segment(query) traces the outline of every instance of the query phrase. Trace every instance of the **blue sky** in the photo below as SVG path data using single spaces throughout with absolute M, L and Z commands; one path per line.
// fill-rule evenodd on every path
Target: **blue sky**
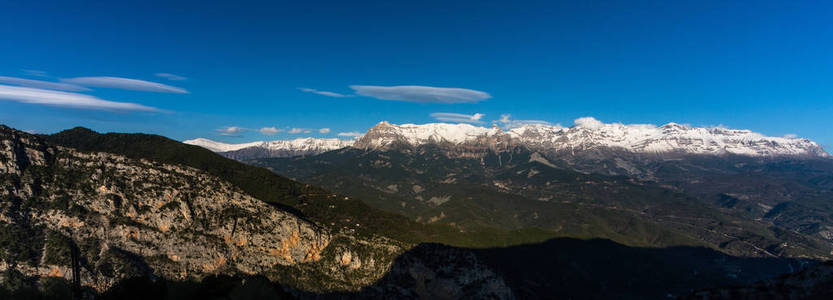
M 179 140 L 202 137 L 231 142 L 311 136 L 334 137 L 343 132 L 362 132 L 383 119 L 395 123 L 422 123 L 443 120 L 481 121 L 485 126 L 509 113 L 513 120 L 539 120 L 569 125 L 578 117 L 591 116 L 606 122 L 663 124 L 670 121 L 698 126 L 726 125 L 776 136 L 794 134 L 816 140 L 831 151 L 833 131 L 833 4 L 823 1 L 690 1 L 586 1 L 558 2 L 422 1 L 410 3 L 395 1 L 295 1 L 283 3 L 229 2 L 108 1 L 113 3 L 82 2 L 3 1 L 0 12 L 0 123 L 46 134 L 79 125 L 102 131 L 159 133 Z M 56 86 L 21 79 L 60 83 Z M 424 88 L 388 88 L 394 86 L 419 86 Z

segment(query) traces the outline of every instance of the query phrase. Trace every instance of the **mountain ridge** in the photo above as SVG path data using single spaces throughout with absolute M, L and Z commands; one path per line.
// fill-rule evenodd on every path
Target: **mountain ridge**
M 399 146 L 412 147 L 429 144 L 435 144 L 450 147 L 477 147 L 500 151 L 516 146 L 522 146 L 532 150 L 561 155 L 611 151 L 653 155 L 734 155 L 760 157 L 832 158 L 818 143 L 808 139 L 789 136 L 781 137 L 768 136 L 745 129 L 731 129 L 723 127 L 695 127 L 671 122 L 665 125 L 604 123 L 589 117 L 577 119 L 575 126 L 567 127 L 557 125 L 529 124 L 513 128 L 485 127 L 468 124 L 435 123 L 398 125 L 383 121 L 374 126 L 356 140 L 322 139 L 312 138 L 236 144 L 225 144 L 202 138 L 183 141 L 187 144 L 197 145 L 222 154 L 227 157 L 243 160 L 247 159 L 312 155 L 348 147 L 369 150 L 386 149 Z
M 122 299 L 144 294 L 153 299 L 166 295 L 199 295 L 250 292 L 266 289 L 270 294 L 289 292 L 293 297 L 319 299 L 406 298 L 481 298 L 504 299 L 561 294 L 577 299 L 607 298 L 640 285 L 629 298 L 650 298 L 717 286 L 722 282 L 745 284 L 786 272 L 808 260 L 790 255 L 778 258 L 742 258 L 726 254 L 725 250 L 698 247 L 642 248 L 603 241 L 560 239 L 530 245 L 529 235 L 542 230 L 532 228 L 509 232 L 512 240 L 495 236 L 495 232 L 463 232 L 450 236 L 458 245 L 461 239 L 474 239 L 489 248 L 470 249 L 423 243 L 444 240 L 447 234 L 407 221 L 362 205 L 356 200 L 242 164 L 199 147 L 187 145 L 156 135 L 107 133 L 102 134 L 80 127 L 53 135 L 32 135 L 0 125 L 0 178 L 5 179 L 0 197 L 6 197 L 0 215 L 0 247 L 5 269 L 0 276 L 0 298 L 19 298 L 25 293 L 65 291 L 47 299 L 68 299 L 68 259 L 74 232 L 97 240 L 79 239 L 84 289 L 107 290 L 101 299 Z M 525 164 L 495 177 L 500 183 L 523 178 L 563 180 L 579 175 L 569 171 L 562 176 L 549 172 L 542 159 L 516 152 L 486 160 L 491 164 Z M 610 273 L 612 265 L 615 276 L 636 279 L 622 282 L 614 277 L 601 278 L 574 275 Z M 272 262 L 253 255 L 273 247 L 278 256 Z M 395 152 L 370 151 L 363 154 L 380 156 L 371 163 L 382 170 L 387 167 L 375 162 Z M 632 266 L 657 267 L 670 272 L 658 274 L 636 270 Z M 575 280 L 554 285 L 540 278 L 568 278 Z M 642 232 L 640 222 L 616 222 Z M 426 199 L 439 207 L 448 206 L 439 198 Z M 515 268 L 518 257 L 526 258 L 521 269 Z M 190 215 L 192 219 L 172 218 L 178 214 Z M 729 242 L 730 249 L 744 244 Z M 681 263 L 665 270 L 671 261 Z M 395 239 L 383 238 L 397 231 Z M 673 271 L 697 269 L 698 273 Z M 117 224 L 117 231 L 104 223 Z M 608 186 L 605 181 L 588 181 Z M 588 255 L 587 247 L 598 251 Z M 275 268 L 261 269 L 278 262 Z M 416 241 L 398 239 L 409 236 Z

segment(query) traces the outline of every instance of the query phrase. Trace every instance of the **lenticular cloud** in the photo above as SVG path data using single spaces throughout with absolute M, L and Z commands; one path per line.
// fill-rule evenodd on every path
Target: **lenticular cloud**
M 93 96 L 82 94 L 41 89 L 0 85 L 0 100 L 4 100 L 25 103 L 69 107 L 83 109 L 105 110 L 118 111 L 133 111 L 156 112 L 162 111 L 160 109 L 135 103 L 108 101 Z
M 492 97 L 485 92 L 475 90 L 459 88 L 448 88 L 424 86 L 373 86 L 353 85 L 349 86 L 359 95 L 385 100 L 402 101 L 424 103 L 443 103 L 447 104 L 462 103 L 476 103 Z
M 63 79 L 61 81 L 78 85 L 92 87 L 111 88 L 129 90 L 153 92 L 173 93 L 186 94 L 190 92 L 182 88 L 172 86 L 159 83 L 135 79 L 116 77 L 100 76 L 102 77 L 82 77 Z

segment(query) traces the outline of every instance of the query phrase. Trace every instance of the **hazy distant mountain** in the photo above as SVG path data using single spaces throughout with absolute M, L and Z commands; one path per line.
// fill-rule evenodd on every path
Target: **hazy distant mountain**
M 229 144 L 218 142 L 203 138 L 198 138 L 191 140 L 187 140 L 182 143 L 200 146 L 220 154 L 229 158 L 241 160 L 257 158 L 280 157 L 287 157 L 313 155 L 349 146 L 353 144 L 353 140 L 331 139 L 303 138 L 288 140 L 263 141 L 239 144 Z

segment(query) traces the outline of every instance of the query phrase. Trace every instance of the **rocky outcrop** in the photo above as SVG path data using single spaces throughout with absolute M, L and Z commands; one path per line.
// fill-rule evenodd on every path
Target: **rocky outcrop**
M 361 296 L 379 297 L 399 289 L 403 299 L 515 299 L 511 290 L 500 276 L 491 270 L 471 251 L 435 244 L 423 244 L 411 250 L 397 259 L 389 274 L 373 287 L 373 291 L 367 291 Z M 402 292 L 404 286 L 406 293 Z
M 277 266 L 289 266 L 318 261 L 333 236 L 326 230 L 247 195 L 231 185 L 196 169 L 141 160 L 105 153 L 81 153 L 72 149 L 46 146 L 35 137 L 3 129 L 0 138 L 0 167 L 2 182 L 0 209 L 3 226 L 24 226 L 33 233 L 45 236 L 40 242 L 56 249 L 40 252 L 40 260 L 20 261 L 9 255 L 3 256 L 2 269 L 14 268 L 28 276 L 53 276 L 71 278 L 67 257 L 47 257 L 56 253 L 70 253 L 60 248 L 69 246 L 54 240 L 64 240 L 76 243 L 82 250 L 82 284 L 104 291 L 120 278 L 150 274 L 173 279 L 188 279 L 216 273 L 259 273 Z M 125 261 L 130 261 L 137 268 L 125 268 Z
M 72 247 L 79 248 L 80 280 L 85 289 L 99 293 L 108 291 L 130 278 L 184 282 L 199 281 L 213 275 L 247 276 L 251 275 L 264 276 L 300 298 L 328 298 L 349 295 L 360 298 L 372 296 L 400 298 L 416 295 L 478 295 L 473 289 L 487 288 L 483 294 L 497 288 L 501 299 L 512 295 L 499 277 L 481 266 L 470 253 L 458 262 L 448 251 L 436 253 L 444 258 L 439 262 L 423 262 L 432 259 L 432 253 L 422 253 L 418 261 L 396 259 L 415 245 L 366 232 L 360 233 L 348 227 L 323 227 L 288 211 L 250 196 L 234 185 L 199 169 L 101 152 L 85 152 L 49 144 L 40 137 L 0 126 L 0 246 L 0 281 L 4 284 L 22 276 L 25 281 L 42 283 L 49 279 L 72 279 Z M 402 274 L 410 270 L 422 270 L 410 279 L 423 283 L 415 287 L 412 281 L 384 281 L 392 274 Z M 388 288 L 380 292 L 369 292 L 368 287 L 383 281 Z

